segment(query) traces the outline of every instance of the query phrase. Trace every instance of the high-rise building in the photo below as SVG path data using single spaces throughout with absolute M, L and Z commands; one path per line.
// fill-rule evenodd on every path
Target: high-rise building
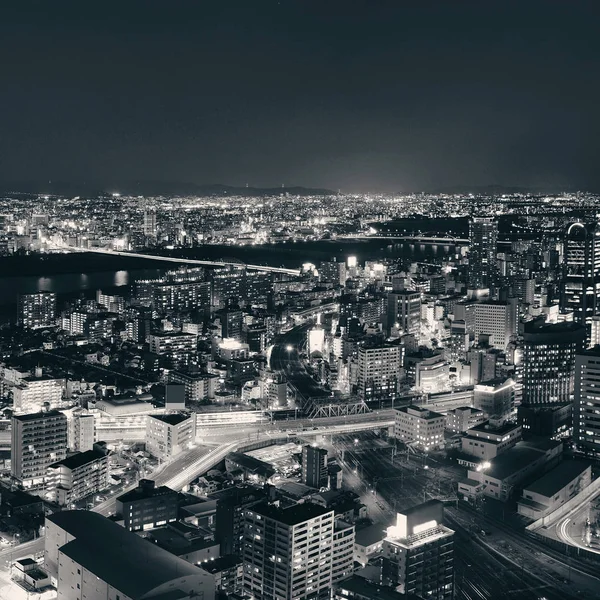
M 398 392 L 398 383 L 404 359 L 404 347 L 399 345 L 392 344 L 369 347 L 360 345 L 358 352 L 358 374 L 357 385 L 359 395 L 364 401 L 395 398 Z
M 144 211 L 143 227 L 143 231 L 144 235 L 148 237 L 152 237 L 156 236 L 157 230 L 157 224 L 156 213 L 153 209 L 148 209 Z
M 38 369 L 36 374 L 21 377 L 15 385 L 9 385 L 8 389 L 12 391 L 14 414 L 29 414 L 41 411 L 45 403 L 51 408 L 57 408 L 61 407 L 63 394 L 64 380 L 52 378 L 41 373 L 41 369 Z
M 491 217 L 474 217 L 470 220 L 469 235 L 470 239 L 469 262 L 469 287 L 472 289 L 482 289 L 489 288 L 495 284 L 497 276 L 497 248 L 498 226 L 497 221 Z
M 343 262 L 337 262 L 335 259 L 329 262 L 321 261 L 318 270 L 320 281 L 337 285 L 344 286 L 346 282 L 346 264 Z
M 526 324 L 523 337 L 522 376 L 522 404 L 544 404 L 552 402 L 570 402 L 573 393 L 575 362 L 575 356 L 582 351 L 585 343 L 585 328 L 578 323 L 568 322 L 553 324 L 542 324 L 535 321 Z
M 390 333 L 395 329 L 400 333 L 406 333 L 418 336 L 420 332 L 421 318 L 421 296 L 420 292 L 405 290 L 401 290 L 388 293 L 387 316 L 387 326 Z
M 31 294 L 24 294 L 19 296 L 19 322 L 23 327 L 33 329 L 49 327 L 53 327 L 56 323 L 56 309 L 57 299 L 55 293 L 47 292 L 39 292 Z
M 453 545 L 454 531 L 443 525 L 443 503 L 435 499 L 397 514 L 396 525 L 389 527 L 383 545 L 382 582 L 393 587 L 402 594 L 413 594 L 419 597 L 435 600 L 451 600 L 454 595 L 454 552 Z
M 480 342 L 480 337 L 485 335 L 490 346 L 504 350 L 510 342 L 512 337 L 516 335 L 517 317 L 517 307 L 515 301 L 503 302 L 488 301 L 476 304 L 474 310 L 474 334 L 476 343 Z
M 234 339 L 238 341 L 242 341 L 243 327 L 243 314 L 241 310 L 236 310 L 226 309 L 220 313 L 222 332 L 222 337 Z
M 180 332 L 157 332 L 149 336 L 149 344 L 150 352 L 158 355 L 161 367 L 171 369 L 176 369 L 189 366 L 197 360 L 197 336 L 193 334 L 187 334 Z
M 244 581 L 245 592 L 258 600 L 309 598 L 317 600 L 329 598 L 332 582 L 334 527 L 334 511 L 308 502 L 285 508 L 263 502 L 245 510 L 244 541 L 243 555 L 245 564 Z
M 47 468 L 50 464 L 65 459 L 67 450 L 67 416 L 57 411 L 51 410 L 32 414 L 22 415 L 16 415 L 12 416 L 11 441 L 11 474 L 24 488 L 38 488 L 43 485 Z
M 327 459 L 328 450 L 309 445 L 304 445 L 302 452 L 302 483 L 310 487 L 318 489 L 327 486 L 328 482 Z
M 595 454 L 600 454 L 600 346 L 591 350 L 577 354 L 575 361 L 573 419 L 574 441 L 582 449 Z
M 592 317 L 597 313 L 600 295 L 600 228 L 597 223 L 585 223 L 577 222 L 570 224 L 565 233 L 563 271 L 561 285 L 561 310 L 568 312 L 572 311 L 575 322 L 589 325 Z

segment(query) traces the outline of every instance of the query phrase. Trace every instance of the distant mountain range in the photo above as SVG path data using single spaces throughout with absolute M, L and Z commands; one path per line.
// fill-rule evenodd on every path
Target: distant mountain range
M 20 192 L 40 194 L 55 194 L 67 196 L 87 196 L 111 193 L 119 193 L 125 195 L 161 196 L 187 195 L 210 196 L 278 196 L 285 193 L 302 196 L 319 195 L 332 195 L 337 193 L 331 190 L 319 188 L 310 188 L 299 186 L 271 188 L 241 187 L 218 184 L 202 185 L 186 182 L 147 181 L 129 182 L 111 185 L 54 181 L 45 182 L 0 182 L 0 192 Z
M 541 187 L 508 186 L 498 185 L 476 186 L 460 185 L 429 190 L 425 193 L 434 194 L 457 194 L 464 195 L 471 194 L 485 196 L 495 196 L 515 194 L 541 194 L 557 194 L 565 192 L 569 192 L 582 191 L 573 186 L 557 187 L 555 186 Z

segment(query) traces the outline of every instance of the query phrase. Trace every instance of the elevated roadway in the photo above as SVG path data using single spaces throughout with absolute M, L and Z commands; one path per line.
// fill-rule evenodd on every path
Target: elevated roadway
M 180 264 L 186 264 L 202 266 L 225 266 L 229 265 L 238 266 L 243 265 L 246 269 L 294 275 L 300 275 L 300 269 L 289 269 L 281 267 L 275 267 L 260 265 L 247 264 L 238 262 L 216 261 L 196 259 L 181 258 L 141 253 L 120 251 L 103 248 L 78 248 L 66 247 L 73 252 L 89 252 L 99 254 L 145 259 L 156 261 L 168 262 Z

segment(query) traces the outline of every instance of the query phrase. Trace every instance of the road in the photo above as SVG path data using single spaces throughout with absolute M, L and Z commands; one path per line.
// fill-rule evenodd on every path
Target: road
M 131 252 L 126 252 L 107 249 L 93 248 L 80 248 L 64 247 L 74 252 L 91 252 L 95 253 L 144 259 L 182 264 L 189 264 L 207 266 L 222 266 L 233 265 L 238 266 L 243 263 L 235 262 L 215 261 L 172 257 Z M 275 267 L 260 265 L 243 264 L 246 269 L 288 274 L 295 275 L 300 275 L 300 269 L 289 269 L 281 267 Z
M 559 520 L 553 528 L 557 538 L 569 545 L 578 548 L 583 549 L 595 554 L 600 554 L 600 549 L 588 546 L 586 538 L 586 522 L 590 515 L 590 506 L 600 497 L 600 493 L 588 499 L 586 502 L 570 511 L 562 517 Z

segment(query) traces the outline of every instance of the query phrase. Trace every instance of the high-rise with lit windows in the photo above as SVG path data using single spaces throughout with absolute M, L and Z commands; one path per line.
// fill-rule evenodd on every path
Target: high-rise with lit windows
M 262 503 L 246 509 L 244 513 L 244 591 L 257 600 L 329 599 L 332 584 L 334 535 L 334 512 L 318 505 L 306 502 L 283 509 L 275 504 Z
M 36 329 L 47 327 L 53 327 L 56 323 L 56 308 L 57 298 L 55 293 L 47 292 L 40 292 L 31 294 L 24 294 L 19 296 L 19 321 L 22 326 L 26 328 Z
M 570 402 L 573 393 L 575 360 L 575 355 L 582 351 L 585 343 L 585 328 L 577 323 L 567 322 L 552 324 L 540 324 L 534 321 L 526 325 L 523 337 L 522 378 L 522 404 L 543 404 L 555 402 Z
M 573 418 L 574 440 L 580 449 L 600 455 L 600 346 L 594 349 L 578 354 L 575 359 L 575 365 Z
M 484 289 L 493 286 L 497 277 L 497 248 L 498 226 L 497 221 L 491 217 L 473 217 L 470 222 L 469 231 L 470 244 L 469 257 L 469 287 L 472 289 Z

